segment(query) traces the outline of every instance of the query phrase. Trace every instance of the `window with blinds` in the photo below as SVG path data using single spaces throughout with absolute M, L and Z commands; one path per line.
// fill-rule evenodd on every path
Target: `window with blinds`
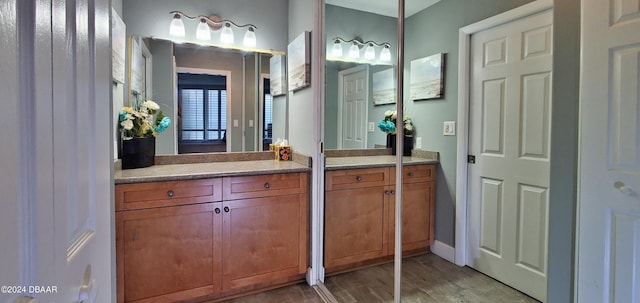
M 267 78 L 265 78 L 263 88 L 264 86 L 264 95 L 263 118 L 263 123 L 264 135 L 263 139 L 271 139 L 272 137 L 273 110 L 273 98 L 270 92 L 270 80 Z
M 226 89 L 190 88 L 181 88 L 179 91 L 181 98 L 181 141 L 210 141 L 223 140 L 226 129 L 227 93 Z

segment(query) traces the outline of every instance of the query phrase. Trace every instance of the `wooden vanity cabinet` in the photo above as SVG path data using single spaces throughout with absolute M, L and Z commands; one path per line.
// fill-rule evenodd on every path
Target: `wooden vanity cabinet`
M 435 165 L 417 165 L 403 167 L 403 204 L 402 219 L 403 223 L 402 228 L 402 252 L 416 252 L 425 251 L 434 241 L 435 197 Z M 390 255 L 394 255 L 395 239 L 395 197 L 393 197 L 391 203 L 389 214 L 389 222 L 391 222 L 389 230 L 390 248 Z
M 117 302 L 173 302 L 200 298 L 215 299 L 300 280 L 304 277 L 308 264 L 308 175 L 304 173 L 293 173 L 255 176 L 229 177 L 198 180 L 144 183 L 116 185 L 116 236 Z M 235 192 L 226 189 L 235 188 Z
M 309 235 L 308 219 L 309 215 L 308 202 L 308 174 L 276 174 L 270 175 L 235 177 L 224 178 L 223 227 L 223 290 L 237 289 L 253 285 L 266 284 L 276 281 L 284 281 L 303 277 L 308 267 Z
M 325 270 L 329 272 L 347 265 L 386 256 L 388 252 L 388 235 L 389 181 L 389 168 L 375 168 L 367 169 L 330 171 L 326 173 L 325 210 L 325 247 L 324 262 Z
M 395 219 L 395 168 L 378 168 L 356 169 L 327 171 L 325 185 L 325 251 L 324 264 L 326 273 L 339 272 L 366 265 L 367 261 L 378 262 L 383 261 L 385 257 L 392 256 L 394 251 Z M 403 251 L 412 252 L 425 251 L 433 242 L 434 224 L 435 180 L 435 165 L 417 165 L 403 167 Z

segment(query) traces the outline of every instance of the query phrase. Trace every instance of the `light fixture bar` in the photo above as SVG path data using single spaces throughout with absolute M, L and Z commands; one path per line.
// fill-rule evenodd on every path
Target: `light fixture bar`
M 375 50 L 373 46 L 382 47 L 379 59 L 382 61 L 391 61 L 390 50 L 391 44 L 386 42 L 380 43 L 373 41 L 368 41 L 364 42 L 357 38 L 347 40 L 340 37 L 336 37 L 332 39 L 334 43 L 332 50 L 332 55 L 335 57 L 342 57 L 342 47 L 341 43 L 352 44 L 348 53 L 350 58 L 354 59 L 358 59 L 360 57 L 359 52 L 360 47 L 365 47 L 364 59 L 370 61 L 375 60 Z
M 257 26 L 250 24 L 238 24 L 231 20 L 215 20 L 208 16 L 201 15 L 197 16 L 190 16 L 180 11 L 171 11 L 170 13 L 173 17 L 170 27 L 170 35 L 180 37 L 184 37 L 185 35 L 184 25 L 181 19 L 182 17 L 193 20 L 196 19 L 200 21 L 196 32 L 196 37 L 200 40 L 210 40 L 210 25 L 214 25 L 222 28 L 222 30 L 220 39 L 223 44 L 230 44 L 234 42 L 233 30 L 231 29 L 231 25 L 238 28 L 248 28 L 243 40 L 243 44 L 248 47 L 256 47 L 256 36 L 255 32 Z M 217 18 L 217 16 L 212 16 Z

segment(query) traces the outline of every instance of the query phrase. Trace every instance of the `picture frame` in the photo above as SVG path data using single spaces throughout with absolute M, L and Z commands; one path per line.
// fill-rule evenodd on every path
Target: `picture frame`
M 417 59 L 411 61 L 410 72 L 410 100 L 419 100 L 438 99 L 444 97 L 444 77 L 445 55 L 444 53 L 440 53 Z
M 273 55 L 270 59 L 270 91 L 272 96 L 280 96 L 286 94 L 286 69 L 285 60 L 286 60 L 284 55 Z
M 112 37 L 112 77 L 113 81 L 121 84 L 125 84 L 126 41 L 126 25 L 114 9 L 112 9 L 112 29 L 111 33 Z
M 288 87 L 289 91 L 295 91 L 310 86 L 311 82 L 311 61 L 310 38 L 310 31 L 304 31 L 289 44 L 287 48 L 287 63 Z
M 372 83 L 373 101 L 374 105 L 395 104 L 396 102 L 396 94 L 397 96 L 394 68 L 389 68 L 384 70 L 373 73 L 372 78 Z

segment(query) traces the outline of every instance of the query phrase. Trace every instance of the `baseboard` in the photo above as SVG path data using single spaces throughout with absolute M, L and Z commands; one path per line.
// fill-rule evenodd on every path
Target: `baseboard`
M 431 246 L 430 249 L 432 253 L 439 256 L 452 263 L 455 263 L 455 251 L 454 247 L 448 245 L 442 242 L 436 240 Z

